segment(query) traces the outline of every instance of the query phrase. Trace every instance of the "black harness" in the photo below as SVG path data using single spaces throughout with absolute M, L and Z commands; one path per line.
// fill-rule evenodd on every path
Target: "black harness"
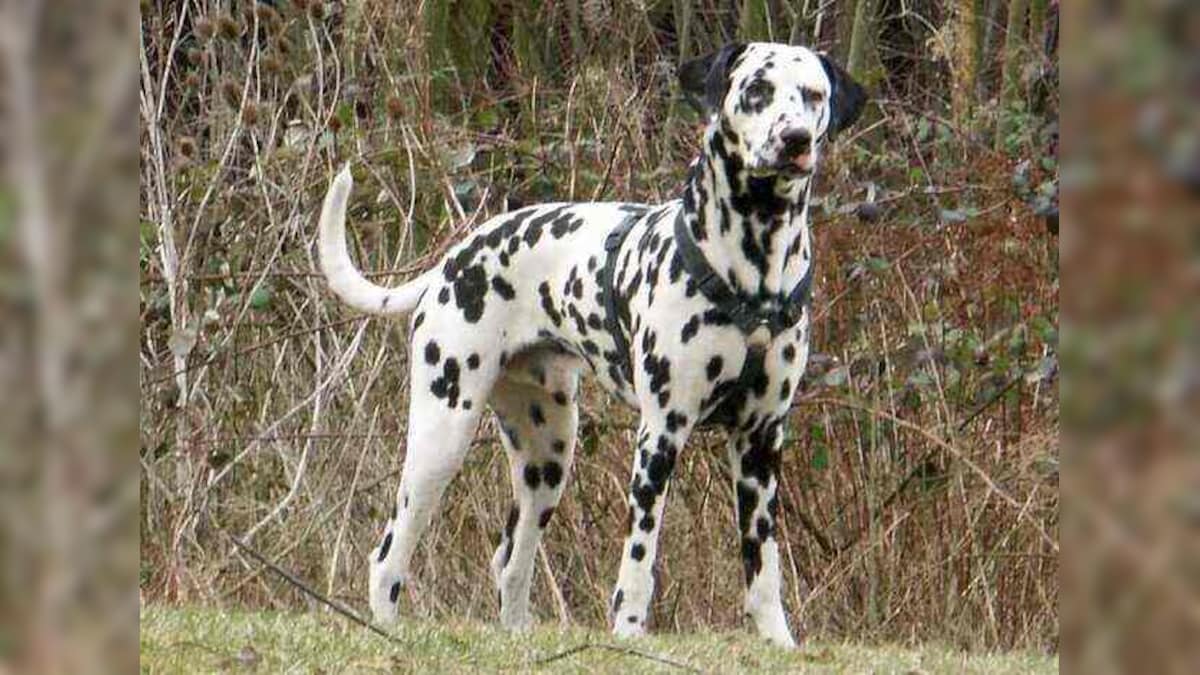
M 694 278 L 701 293 L 735 324 L 747 338 L 764 326 L 772 339 L 788 328 L 799 322 L 810 301 L 814 266 L 811 261 L 804 276 L 787 297 L 746 298 L 738 295 L 709 263 L 688 231 L 681 209 L 674 223 L 675 241 L 683 261 L 685 271 Z
M 628 216 L 607 236 L 605 242 L 606 258 L 600 280 L 605 312 L 604 325 L 613 339 L 619 369 L 628 382 L 633 383 L 629 344 L 620 323 L 616 303 L 615 273 L 620 250 L 629 232 L 642 216 L 637 214 Z
M 688 231 L 681 208 L 674 222 L 674 238 L 686 273 L 692 277 L 701 293 L 749 339 L 765 329 L 771 340 L 800 321 L 806 308 L 810 304 L 814 265 L 811 260 L 804 276 L 787 297 L 750 298 L 736 293 L 709 263 Z M 620 250 L 631 229 L 639 221 L 640 215 L 630 215 L 606 237 L 605 247 L 607 255 L 601 278 L 603 300 L 606 314 L 605 324 L 614 341 L 621 370 L 629 382 L 633 381 L 629 344 L 619 321 L 616 299 L 615 274 Z

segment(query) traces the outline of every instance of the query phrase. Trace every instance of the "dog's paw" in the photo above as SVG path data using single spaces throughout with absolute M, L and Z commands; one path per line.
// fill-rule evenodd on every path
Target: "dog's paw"
M 794 649 L 797 645 L 790 632 L 785 621 L 781 620 L 770 621 L 770 620 L 756 622 L 758 631 L 761 637 L 771 644 L 786 649 Z
M 789 650 L 793 650 L 797 647 L 797 643 L 789 633 L 785 632 L 779 635 L 764 635 L 764 638 L 771 644 L 778 647 Z
M 501 625 L 508 631 L 512 633 L 526 633 L 533 629 L 534 622 L 529 612 L 508 614 L 501 612 Z
M 370 573 L 369 588 L 369 603 L 373 619 L 377 624 L 386 625 L 393 625 L 398 620 L 398 609 L 401 592 L 405 584 L 401 576 L 396 574 L 389 574 L 382 566 L 373 566 Z
M 646 632 L 643 622 L 637 620 L 637 617 L 632 616 L 624 617 L 619 617 L 614 621 L 613 636 L 620 638 L 634 638 L 644 636 Z
M 793 638 L 787 622 L 786 617 L 780 604 L 775 604 L 764 607 L 759 607 L 757 613 L 751 608 L 746 613 L 747 618 L 752 619 L 759 635 L 771 644 L 787 649 L 793 649 L 798 645 Z

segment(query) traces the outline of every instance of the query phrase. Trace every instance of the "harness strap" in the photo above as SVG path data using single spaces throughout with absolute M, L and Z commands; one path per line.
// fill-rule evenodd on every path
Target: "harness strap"
M 735 292 L 709 263 L 689 232 L 681 209 L 674 223 L 675 240 L 686 271 L 692 276 L 701 292 L 719 311 L 728 316 L 744 335 L 748 337 L 764 326 L 773 338 L 801 320 L 804 309 L 810 304 L 814 267 L 811 261 L 805 274 L 786 298 L 772 297 L 753 299 L 742 296 Z
M 733 291 L 710 264 L 689 233 L 681 209 L 674 222 L 674 236 L 685 270 L 695 281 L 702 294 L 748 338 L 761 328 L 766 327 L 772 339 L 799 321 L 810 302 L 814 266 L 811 262 L 804 276 L 786 298 L 747 299 Z M 606 260 L 601 272 L 600 280 L 605 316 L 604 324 L 613 340 L 621 374 L 632 383 L 632 367 L 628 340 L 620 323 L 617 305 L 616 268 L 621 249 L 631 229 L 640 220 L 638 215 L 627 216 L 605 239 Z
M 617 356 L 619 369 L 628 382 L 632 383 L 632 365 L 630 359 L 629 343 L 620 324 L 616 300 L 615 276 L 620 250 L 633 226 L 639 219 L 639 215 L 629 215 L 605 238 L 606 259 L 600 277 L 600 282 L 605 313 L 604 325 L 612 338 Z

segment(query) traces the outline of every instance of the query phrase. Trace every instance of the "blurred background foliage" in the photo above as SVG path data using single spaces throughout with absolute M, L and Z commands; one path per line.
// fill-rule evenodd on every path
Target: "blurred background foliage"
M 81 0 L 60 0 L 51 7 L 35 0 L 0 0 L 0 672 L 88 672 L 101 660 L 111 669 L 128 671 L 137 667 L 136 643 L 139 493 L 136 472 L 138 373 L 137 271 L 133 232 L 139 217 L 135 193 L 138 183 L 137 51 L 133 46 L 139 20 L 135 5 Z
M 1064 545 L 1062 624 L 1064 653 L 1084 672 L 1191 672 L 1200 658 L 1200 541 L 1200 306 L 1196 303 L 1200 263 L 1200 5 L 1173 0 L 1064 4 L 1064 24 L 1073 25 L 1070 56 L 1062 61 L 1065 127 L 1071 130 L 1064 148 L 1063 199 L 1072 220 L 1062 240 L 1064 326 L 1063 367 L 1070 375 L 1063 388 L 1063 535 Z
M 355 258 L 380 283 L 400 283 L 492 214 L 540 201 L 608 199 L 655 202 L 675 196 L 704 124 L 677 93 L 675 65 L 736 39 L 792 42 L 828 51 L 872 89 L 868 114 L 827 152 L 812 213 L 817 249 L 816 317 L 809 376 L 797 397 L 784 464 L 781 534 L 790 615 L 812 635 L 882 641 L 936 640 L 973 649 L 1057 649 L 1059 580 L 1058 309 L 1058 1 L 912 0 L 688 2 L 659 0 L 380 0 L 244 2 L 142 0 L 140 44 L 141 593 L 144 601 L 283 608 L 305 606 L 304 597 L 232 548 L 217 528 L 236 534 L 340 601 L 365 607 L 366 559 L 399 478 L 407 406 L 406 343 L 401 324 L 358 317 L 329 296 L 314 264 L 315 215 L 332 171 L 351 160 L 357 186 L 350 205 Z M 587 386 L 578 467 L 540 556 L 534 608 L 540 619 L 602 626 L 621 542 L 633 414 Z M 702 432 L 684 456 L 669 499 L 652 626 L 660 632 L 740 625 L 741 587 L 730 483 L 720 436 Z M 507 467 L 489 420 L 416 560 L 416 594 L 409 615 L 492 618 L 498 608 L 486 567 L 508 508 Z

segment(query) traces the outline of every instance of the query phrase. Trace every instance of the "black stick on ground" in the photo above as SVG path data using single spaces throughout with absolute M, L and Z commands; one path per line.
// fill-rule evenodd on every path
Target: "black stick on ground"
M 649 660 L 693 673 L 702 673 L 705 672 L 693 666 L 658 655 L 622 646 L 604 643 L 584 643 L 530 662 L 530 666 L 541 666 L 580 653 L 589 649 L 597 649 L 610 651 Z
M 403 644 L 400 640 L 383 629 L 360 616 L 352 610 L 320 593 L 293 574 L 269 559 L 264 555 L 223 528 L 210 518 L 210 522 L 214 528 L 226 537 L 240 550 L 281 577 L 294 587 L 315 600 L 325 605 L 352 622 L 364 628 L 393 643 Z

